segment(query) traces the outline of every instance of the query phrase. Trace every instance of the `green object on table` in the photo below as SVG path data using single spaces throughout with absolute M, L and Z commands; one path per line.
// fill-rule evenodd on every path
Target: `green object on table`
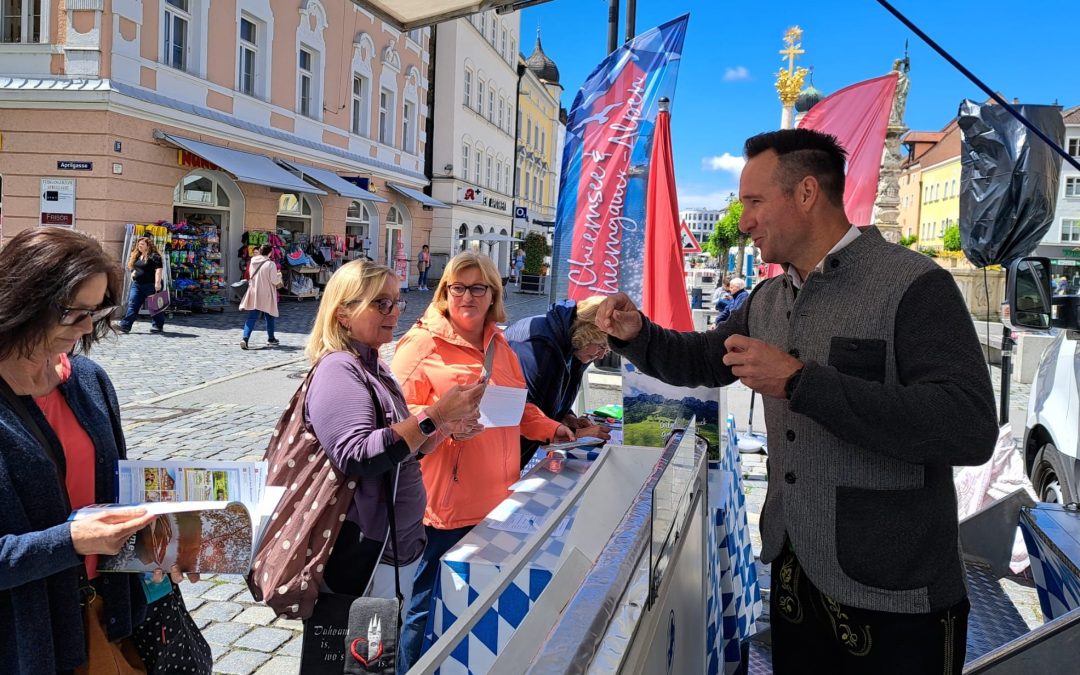
M 623 406 L 620 404 L 613 404 L 594 409 L 593 414 L 599 416 L 603 416 L 620 420 L 623 420 Z

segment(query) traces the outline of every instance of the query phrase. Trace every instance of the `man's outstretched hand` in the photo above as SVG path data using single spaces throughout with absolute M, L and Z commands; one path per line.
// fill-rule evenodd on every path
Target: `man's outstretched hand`
M 602 330 L 612 336 L 624 341 L 633 340 L 640 332 L 642 328 L 642 320 L 638 309 L 626 294 L 618 293 L 604 299 L 598 307 L 595 324 Z

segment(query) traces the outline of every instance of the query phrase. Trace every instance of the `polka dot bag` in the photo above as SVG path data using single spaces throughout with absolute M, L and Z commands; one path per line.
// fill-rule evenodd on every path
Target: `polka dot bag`
M 265 603 L 281 617 L 292 619 L 305 619 L 310 617 L 317 599 L 324 569 L 355 492 L 356 484 L 333 466 L 304 417 L 305 395 L 317 362 L 309 372 L 304 382 L 294 395 L 275 428 L 265 456 L 269 466 L 267 485 L 286 487 L 286 491 L 273 514 L 253 559 L 247 582 L 254 598 Z
M 211 675 L 213 662 L 211 649 L 187 610 L 179 589 L 174 585 L 170 592 L 148 605 L 146 619 L 133 631 L 136 647 L 146 666 L 148 675 L 183 673 L 194 675 Z

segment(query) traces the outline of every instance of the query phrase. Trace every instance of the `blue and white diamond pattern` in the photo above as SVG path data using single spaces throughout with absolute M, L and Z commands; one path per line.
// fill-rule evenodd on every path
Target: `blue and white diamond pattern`
M 1070 568 L 1060 555 L 1039 533 L 1026 509 L 1021 509 L 1020 526 L 1030 557 L 1032 574 L 1038 594 L 1042 611 L 1047 622 L 1057 618 L 1080 606 L 1080 581 L 1074 569 Z

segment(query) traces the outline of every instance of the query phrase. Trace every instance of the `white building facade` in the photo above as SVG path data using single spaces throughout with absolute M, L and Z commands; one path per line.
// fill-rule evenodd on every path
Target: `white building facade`
M 725 210 L 705 209 L 686 209 L 679 212 L 680 221 L 685 222 L 692 233 L 699 243 L 703 243 L 710 238 L 715 230 L 716 223 L 724 216 Z
M 518 12 L 500 15 L 491 10 L 434 27 L 435 64 L 433 116 L 435 127 L 432 143 L 432 196 L 451 207 L 435 210 L 431 240 L 431 252 L 452 255 L 469 247 L 491 256 L 504 276 L 508 274 L 512 249 L 512 202 L 514 174 L 517 72 L 520 18 Z
M 1063 276 L 1070 280 L 1070 293 L 1080 292 L 1080 172 L 1063 160 L 1053 223 L 1033 254 L 1051 259 L 1051 268 L 1055 278 Z M 1080 159 L 1080 105 L 1063 111 L 1065 126 L 1065 138 L 1064 147 L 1072 157 Z

